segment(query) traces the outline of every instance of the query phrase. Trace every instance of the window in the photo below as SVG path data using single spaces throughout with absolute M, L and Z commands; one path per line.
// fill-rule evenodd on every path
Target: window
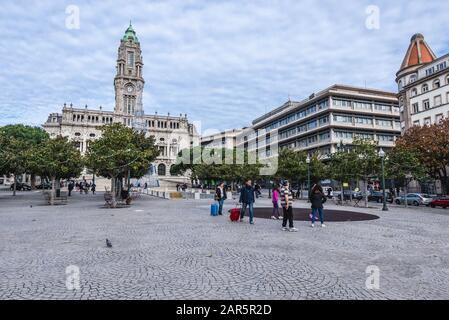
M 432 75 L 435 71 L 434 67 L 432 67 L 426 70 L 426 76 L 428 76 Z
M 437 114 L 435 117 L 435 123 L 436 123 L 438 124 L 442 119 L 443 121 L 443 114 Z
M 354 137 L 355 137 L 366 140 L 373 140 L 374 136 L 373 134 L 368 133 L 364 133 L 356 132 L 355 134 L 354 132 Z
M 412 97 L 417 96 L 418 93 L 416 88 L 413 88 L 411 92 L 411 95 Z
M 412 83 L 416 81 L 417 77 L 417 75 L 416 74 L 412 74 L 410 77 L 410 83 Z
M 335 137 L 341 139 L 352 139 L 353 137 L 353 133 L 348 131 L 337 131 L 339 130 L 335 131 Z
M 424 84 L 422 87 L 422 93 L 424 93 L 428 91 L 429 91 L 429 89 L 428 84 Z
M 441 84 L 440 86 L 440 80 L 435 80 L 433 84 L 433 88 L 435 89 L 440 88 Z
M 412 112 L 414 113 L 418 113 L 419 111 L 419 105 L 418 103 L 414 103 L 412 106 Z
M 367 110 L 371 110 L 372 108 L 372 107 L 371 103 L 361 102 L 354 102 L 354 108 L 356 109 Z
M 447 76 L 446 79 L 446 84 L 449 84 L 449 76 Z
M 431 119 L 432 118 L 428 117 L 424 119 L 424 125 L 430 125 L 431 123 Z
M 402 80 L 401 79 L 398 83 L 398 88 L 400 92 L 403 88 Z
M 387 127 L 391 127 L 393 126 L 393 122 L 390 120 L 377 119 L 376 122 L 376 123 L 378 126 Z
M 319 136 L 319 140 L 322 141 L 327 141 L 330 137 L 330 133 L 328 132 L 324 132 L 326 133 L 320 133 Z
M 420 125 L 420 121 L 418 120 L 417 120 L 413 122 L 414 127 L 415 126 L 419 126 Z
M 442 99 L 441 95 L 437 95 L 439 96 L 435 96 L 434 99 L 434 106 L 436 107 L 441 105 L 442 103 Z
M 165 176 L 166 174 L 166 168 L 165 164 L 159 164 L 157 168 L 158 174 L 160 176 Z
M 75 136 L 79 137 L 80 135 L 81 137 L 81 133 L 77 132 L 76 131 Z
M 430 103 L 428 99 L 423 101 L 424 110 L 426 110 L 430 109 Z
M 375 104 L 375 110 L 380 111 L 386 112 L 390 112 L 392 111 L 392 107 L 391 105 Z
M 321 126 L 326 124 L 327 122 L 328 124 L 329 118 L 327 116 L 325 117 L 323 117 L 319 119 L 319 125 Z
M 447 64 L 446 65 L 446 61 L 443 62 L 437 65 L 437 71 L 440 71 L 446 68 Z
M 355 117 L 355 123 L 360 124 L 371 125 L 373 124 L 373 120 L 372 118 L 362 117 Z
M 393 142 L 394 140 L 394 135 L 389 135 L 379 134 L 378 136 L 378 140 L 380 141 Z
M 93 134 L 92 132 L 89 136 L 92 138 L 96 137 L 95 136 L 94 132 Z
M 322 101 L 317 104 L 318 110 L 320 110 L 324 109 L 328 107 L 328 100 L 324 100 Z
M 333 105 L 335 106 L 344 107 L 351 107 L 351 101 L 346 100 L 334 99 L 333 101 Z
M 134 52 L 130 51 L 129 50 L 127 57 L 127 63 L 128 67 L 134 67 Z
M 352 116 L 335 115 L 334 116 L 334 121 L 339 122 L 348 123 L 352 123 Z

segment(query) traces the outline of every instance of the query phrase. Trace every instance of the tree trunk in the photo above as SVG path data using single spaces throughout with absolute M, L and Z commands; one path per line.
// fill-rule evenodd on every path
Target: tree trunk
M 32 173 L 30 179 L 30 181 L 31 189 L 34 190 L 36 189 L 36 178 L 35 174 Z
M 368 205 L 368 181 L 367 183 L 368 178 L 366 176 L 365 179 L 365 196 L 364 194 L 365 202 L 365 206 L 367 209 Z
M 344 199 L 344 189 L 343 182 L 341 182 L 341 201 L 343 205 Z
M 408 205 L 408 201 L 407 197 L 408 191 L 408 185 L 407 180 L 404 187 L 405 194 L 404 197 L 405 208 L 406 207 L 407 209 Z
M 55 182 L 56 178 L 52 176 L 51 178 L 52 184 L 52 188 L 50 194 L 50 205 L 54 205 L 55 191 Z
M 117 178 L 113 177 L 111 179 L 111 198 L 112 196 L 111 202 L 111 206 L 112 208 L 116 208 L 117 203 L 116 200 L 116 179 Z
M 17 196 L 16 195 L 17 179 L 15 174 L 14 173 L 13 188 L 13 196 Z

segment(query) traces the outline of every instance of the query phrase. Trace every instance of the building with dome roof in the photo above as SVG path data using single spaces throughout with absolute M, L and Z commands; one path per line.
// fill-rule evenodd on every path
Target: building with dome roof
M 414 125 L 422 126 L 437 123 L 442 119 L 449 116 L 449 53 L 443 56 L 438 58 L 437 57 L 425 40 L 423 35 L 418 33 L 411 38 L 410 43 L 403 61 L 399 70 L 396 75 L 396 81 L 398 85 L 401 122 L 402 133 Z
M 118 122 L 130 127 L 145 131 L 148 136 L 153 136 L 157 146 L 162 152 L 149 169 L 149 174 L 157 176 L 160 181 L 160 185 L 186 181 L 186 177 L 171 177 L 170 168 L 175 163 L 179 150 L 200 144 L 199 136 L 194 125 L 188 121 L 186 114 L 177 116 L 156 114 L 152 115 L 144 114 L 142 98 L 145 82 L 143 76 L 143 63 L 140 43 L 133 28 L 131 22 L 119 44 L 116 66 L 116 74 L 114 79 L 115 99 L 115 106 L 113 111 L 103 110 L 101 106 L 97 109 L 91 109 L 87 107 L 78 107 L 64 103 L 61 113 L 51 113 L 42 127 L 53 137 L 59 135 L 66 136 L 75 142 L 81 153 L 85 153 L 91 141 L 101 136 L 101 126 Z

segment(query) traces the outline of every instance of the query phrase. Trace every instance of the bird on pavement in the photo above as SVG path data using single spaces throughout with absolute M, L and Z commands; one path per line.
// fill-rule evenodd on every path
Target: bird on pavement
M 106 245 L 108 248 L 112 248 L 112 244 L 110 240 L 108 239 L 106 239 Z

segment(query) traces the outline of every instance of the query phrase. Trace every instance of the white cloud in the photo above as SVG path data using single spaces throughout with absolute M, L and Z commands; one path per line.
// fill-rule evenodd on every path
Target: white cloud
M 28 1 L 17 1 L 4 4 L 0 13 L 0 83 L 3 93 L 0 98 L 0 125 L 12 122 L 43 123 L 50 112 L 58 112 L 64 102 L 112 109 L 114 102 L 113 82 L 117 47 L 130 18 L 142 44 L 146 85 L 144 104 L 147 113 L 188 113 L 190 120 L 202 120 L 204 128 L 223 129 L 248 125 L 252 119 L 285 102 L 289 95 L 296 100 L 301 100 L 310 94 L 335 83 L 374 87 L 395 91 L 394 77 L 412 35 L 420 31 L 438 55 L 447 53 L 449 36 L 445 27 L 449 3 L 443 0 L 385 1 L 300 1 L 296 0 L 264 1 L 113 1 L 72 1 L 80 6 L 80 30 L 65 29 L 65 8 L 70 2 L 36 1 L 31 5 Z M 379 31 L 365 29 L 366 7 L 370 4 L 379 5 L 381 22 Z

